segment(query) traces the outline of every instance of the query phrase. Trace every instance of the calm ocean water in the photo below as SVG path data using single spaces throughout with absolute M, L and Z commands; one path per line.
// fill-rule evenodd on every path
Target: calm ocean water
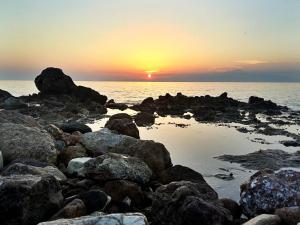
M 149 96 L 157 97 L 166 93 L 175 94 L 178 92 L 188 95 L 205 95 L 207 94 L 215 96 L 227 91 L 231 97 L 244 101 L 247 101 L 248 97 L 252 95 L 260 96 L 274 101 L 277 103 L 288 106 L 294 109 L 300 110 L 300 83 L 256 83 L 206 82 L 110 82 L 88 81 L 77 81 L 76 84 L 90 87 L 109 97 L 114 99 L 118 102 L 133 103 L 138 102 Z M 4 89 L 17 96 L 29 94 L 38 92 L 33 81 L 0 81 L 0 89 Z
M 262 149 L 280 149 L 292 152 L 300 149 L 298 148 L 285 147 L 278 142 L 281 140 L 287 140 L 287 137 L 277 136 L 266 136 L 253 133 L 240 133 L 236 129 L 216 124 L 205 124 L 199 123 L 192 119 L 188 120 L 180 118 L 167 117 L 158 118 L 155 125 L 150 128 L 139 128 L 141 139 L 155 140 L 164 144 L 171 154 L 173 164 L 179 164 L 187 166 L 203 174 L 208 183 L 218 192 L 221 197 L 226 197 L 239 200 L 239 185 L 250 177 L 256 171 L 250 171 L 242 168 L 238 165 L 220 161 L 213 157 L 224 154 L 244 154 L 256 151 Z M 188 95 L 211 95 L 216 96 L 226 91 L 232 97 L 243 101 L 247 101 L 248 97 L 252 95 L 260 96 L 296 110 L 300 110 L 300 83 L 211 83 L 207 82 L 184 83 L 130 82 L 102 82 L 76 81 L 77 84 L 90 87 L 108 96 L 109 99 L 113 98 L 117 102 L 133 103 L 141 101 L 148 96 L 157 97 L 166 93 L 175 94 L 178 92 Z M 8 91 L 15 96 L 31 94 L 37 92 L 33 81 L 0 81 L 0 88 Z M 212 175 L 225 172 L 221 168 L 229 170 L 234 174 L 235 179 L 231 181 L 224 181 L 216 178 Z M 94 131 L 104 127 L 107 117 L 89 125 Z M 264 144 L 254 142 L 255 138 L 263 138 L 267 142 Z M 177 127 L 176 123 L 187 124 L 186 128 Z M 296 133 L 300 134 L 300 128 L 297 126 L 292 128 Z M 120 111 L 115 110 L 109 110 L 107 114 L 113 114 Z M 136 113 L 131 110 L 125 111 L 130 114 Z

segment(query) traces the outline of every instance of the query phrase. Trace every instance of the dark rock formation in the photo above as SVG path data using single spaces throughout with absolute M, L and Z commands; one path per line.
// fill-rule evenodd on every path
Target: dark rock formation
M 117 109 L 123 111 L 127 109 L 129 107 L 124 103 L 117 103 L 112 99 L 110 100 L 106 103 L 106 107 L 112 109 Z
M 234 163 L 238 163 L 242 166 L 248 169 L 252 169 L 257 170 L 265 169 L 267 168 L 275 170 L 286 167 L 300 167 L 300 152 L 298 151 L 294 153 L 289 153 L 282 150 L 278 150 L 271 149 L 267 150 L 261 150 L 251 153 L 244 155 L 225 155 L 217 157 L 216 158 L 226 161 L 232 162 Z
M 74 121 L 69 121 L 71 122 L 62 123 L 64 124 L 59 125 L 59 128 L 63 131 L 68 133 L 72 133 L 78 131 L 83 134 L 85 133 L 92 132 L 91 128 L 88 126 L 82 123 Z
M 132 117 L 130 115 L 121 113 L 123 114 L 116 114 L 109 119 L 105 125 L 105 127 L 109 129 L 117 132 L 117 133 L 133 137 L 138 139 L 140 138 L 139 133 L 139 131 L 137 127 L 133 121 Z
M 134 120 L 135 118 L 135 123 L 139 126 L 150 126 L 154 124 L 155 122 L 155 116 L 153 114 L 145 112 L 141 112 L 136 115 L 135 114 Z
M 8 92 L 4 90 L 1 90 L 0 88 L 0 102 L 1 102 L 8 98 L 8 97 L 12 97 L 12 95 Z
M 264 213 L 273 213 L 277 209 L 285 207 L 299 206 L 300 200 L 300 173 L 292 170 L 284 170 L 276 172 L 269 170 L 262 170 L 251 176 L 250 180 L 241 186 L 241 195 L 240 204 L 243 210 L 244 214 L 251 217 Z

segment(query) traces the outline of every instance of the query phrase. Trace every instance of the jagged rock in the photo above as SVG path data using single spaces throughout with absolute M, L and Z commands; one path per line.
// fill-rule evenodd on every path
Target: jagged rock
M 64 132 L 71 133 L 78 131 L 83 134 L 85 133 L 92 132 L 91 128 L 88 126 L 82 123 L 74 121 L 70 121 L 72 122 L 64 123 L 58 127 L 64 131 Z
M 141 160 L 137 158 L 119 154 L 111 153 L 106 153 L 105 155 L 99 156 L 88 161 L 84 163 L 83 167 L 80 173 L 88 177 L 90 177 L 96 180 L 103 182 L 111 180 L 127 180 L 139 183 L 144 184 L 148 183 L 151 177 L 152 173 L 148 166 Z
M 24 108 L 28 107 L 26 103 L 25 103 L 21 100 L 15 97 L 9 97 L 5 99 L 3 104 L 3 108 L 8 110 L 12 110 Z
M 113 116 L 106 122 L 105 127 L 109 129 L 117 132 L 117 133 L 133 137 L 138 139 L 140 138 L 139 133 L 139 131 L 136 125 L 134 124 L 133 119 L 128 115 L 123 113 L 121 114 L 116 114 Z
M 0 146 L 0 150 L 3 154 L 5 162 L 9 162 L 17 158 L 30 158 L 35 159 L 40 161 L 54 164 L 56 163 L 57 153 L 55 146 L 54 139 L 44 130 L 38 128 L 28 127 L 20 124 L 6 123 L 0 123 L 0 140 L 1 144 Z
M 48 218 L 62 206 L 63 196 L 62 197 L 60 186 L 58 182 L 54 177 L 50 176 L 17 175 L 16 176 L 0 177 L 0 218 L 1 224 L 6 225 L 18 224 L 27 225 L 34 225 Z
M 52 217 L 51 219 L 54 220 L 62 218 L 74 218 L 84 216 L 86 215 L 86 209 L 85 205 L 83 201 L 79 199 L 75 199 L 69 203 L 62 209 L 53 216 Z
M 124 135 L 115 134 L 107 129 L 101 129 L 100 131 L 88 133 L 84 134 L 82 138 L 82 143 L 85 147 L 87 149 L 95 153 L 116 152 L 114 153 L 124 154 L 140 158 L 146 163 L 153 172 L 157 175 L 162 171 L 172 166 L 170 155 L 166 148 L 161 144 L 153 141 L 141 140 L 137 139 Z
M 127 213 L 125 214 L 111 214 L 96 216 L 89 216 L 81 217 L 73 219 L 61 219 L 59 220 L 40 223 L 37 225 L 91 225 L 148 225 L 147 219 L 143 214 L 139 213 Z
M 275 214 L 279 216 L 283 224 L 288 225 L 294 225 L 300 222 L 300 206 L 297 206 L 293 207 L 286 207 L 279 209 L 278 208 L 275 212 Z
M 300 173 L 292 170 L 284 170 L 276 172 L 269 170 L 263 170 L 258 172 L 251 176 L 250 180 L 241 186 L 241 195 L 240 204 L 243 209 L 243 213 L 248 216 L 252 217 L 259 214 L 264 213 L 273 213 L 277 209 L 285 207 L 299 206 L 300 198 Z
M 139 126 L 150 126 L 154 124 L 155 122 L 155 116 L 153 114 L 145 112 L 141 112 L 136 115 L 135 114 L 134 120 L 135 118 L 135 123 Z
M 8 166 L 2 171 L 1 175 L 3 176 L 22 175 L 37 175 L 41 176 L 46 175 L 50 175 L 54 177 L 59 181 L 63 181 L 67 180 L 66 176 L 59 170 L 56 167 L 47 165 L 48 166 L 41 167 L 43 166 L 38 166 L 28 165 L 21 163 L 16 162 Z
M 228 225 L 233 223 L 233 218 L 229 210 L 222 207 L 213 201 L 217 200 L 217 193 L 207 184 L 204 186 L 196 183 L 185 181 L 173 182 L 167 185 L 163 185 L 156 190 L 154 194 L 154 198 L 151 209 L 151 213 L 154 225 L 190 225 L 199 224 L 200 220 L 202 225 L 217 225 L 221 224 Z
M 83 167 L 84 163 L 88 161 L 93 158 L 87 157 L 82 157 L 80 158 L 75 158 L 69 161 L 67 168 L 68 173 L 71 174 L 78 174 L 78 173 Z
M 243 224 L 244 225 L 280 225 L 280 219 L 277 215 L 263 214 L 254 218 Z

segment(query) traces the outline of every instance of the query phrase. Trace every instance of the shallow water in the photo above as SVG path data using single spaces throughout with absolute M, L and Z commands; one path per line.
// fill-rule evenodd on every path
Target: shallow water
M 266 136 L 257 134 L 241 133 L 231 127 L 221 126 L 218 124 L 207 124 L 199 123 L 192 119 L 173 118 L 169 116 L 167 117 L 161 117 L 156 119 L 156 124 L 150 128 L 139 128 L 141 139 L 148 139 L 163 143 L 170 152 L 173 164 L 179 164 L 187 166 L 203 174 L 208 183 L 214 187 L 221 197 L 231 198 L 237 200 L 239 199 L 239 188 L 240 184 L 248 179 L 255 171 L 244 169 L 237 165 L 215 159 L 214 157 L 224 154 L 244 154 L 256 151 L 262 149 L 280 149 L 292 152 L 300 149 L 300 148 L 285 147 L 278 142 L 281 140 L 288 140 L 289 138 L 281 136 Z M 109 97 L 114 99 L 118 102 L 134 103 L 140 101 L 149 96 L 156 97 L 167 92 L 173 94 L 180 92 L 187 95 L 204 95 L 208 94 L 216 96 L 224 92 L 228 92 L 229 96 L 243 101 L 247 101 L 248 97 L 252 95 L 260 96 L 280 104 L 285 105 L 293 109 L 300 110 L 300 83 L 186 83 L 175 83 L 109 82 L 91 82 L 81 81 L 75 83 L 90 87 Z M 38 92 L 32 81 L 0 81 L 0 89 L 4 89 L 17 96 Z M 231 171 L 234 175 L 235 179 L 231 181 L 225 181 L 214 177 L 213 175 L 220 173 L 230 174 Z M 107 117 L 89 125 L 94 131 L 99 129 L 105 125 Z M 263 138 L 268 144 L 263 144 L 252 141 L 256 138 Z M 299 126 L 287 127 L 294 132 L 299 134 Z M 108 114 L 111 115 L 121 111 L 115 110 L 109 110 Z M 187 125 L 184 129 L 175 125 L 178 124 L 183 124 Z M 131 110 L 125 110 L 130 114 L 136 113 Z M 229 173 L 221 169 L 227 169 Z

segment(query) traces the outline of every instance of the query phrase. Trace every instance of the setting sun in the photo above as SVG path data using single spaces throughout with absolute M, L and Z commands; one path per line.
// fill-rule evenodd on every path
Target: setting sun
M 148 78 L 151 79 L 152 78 L 152 74 L 150 73 L 148 73 Z

